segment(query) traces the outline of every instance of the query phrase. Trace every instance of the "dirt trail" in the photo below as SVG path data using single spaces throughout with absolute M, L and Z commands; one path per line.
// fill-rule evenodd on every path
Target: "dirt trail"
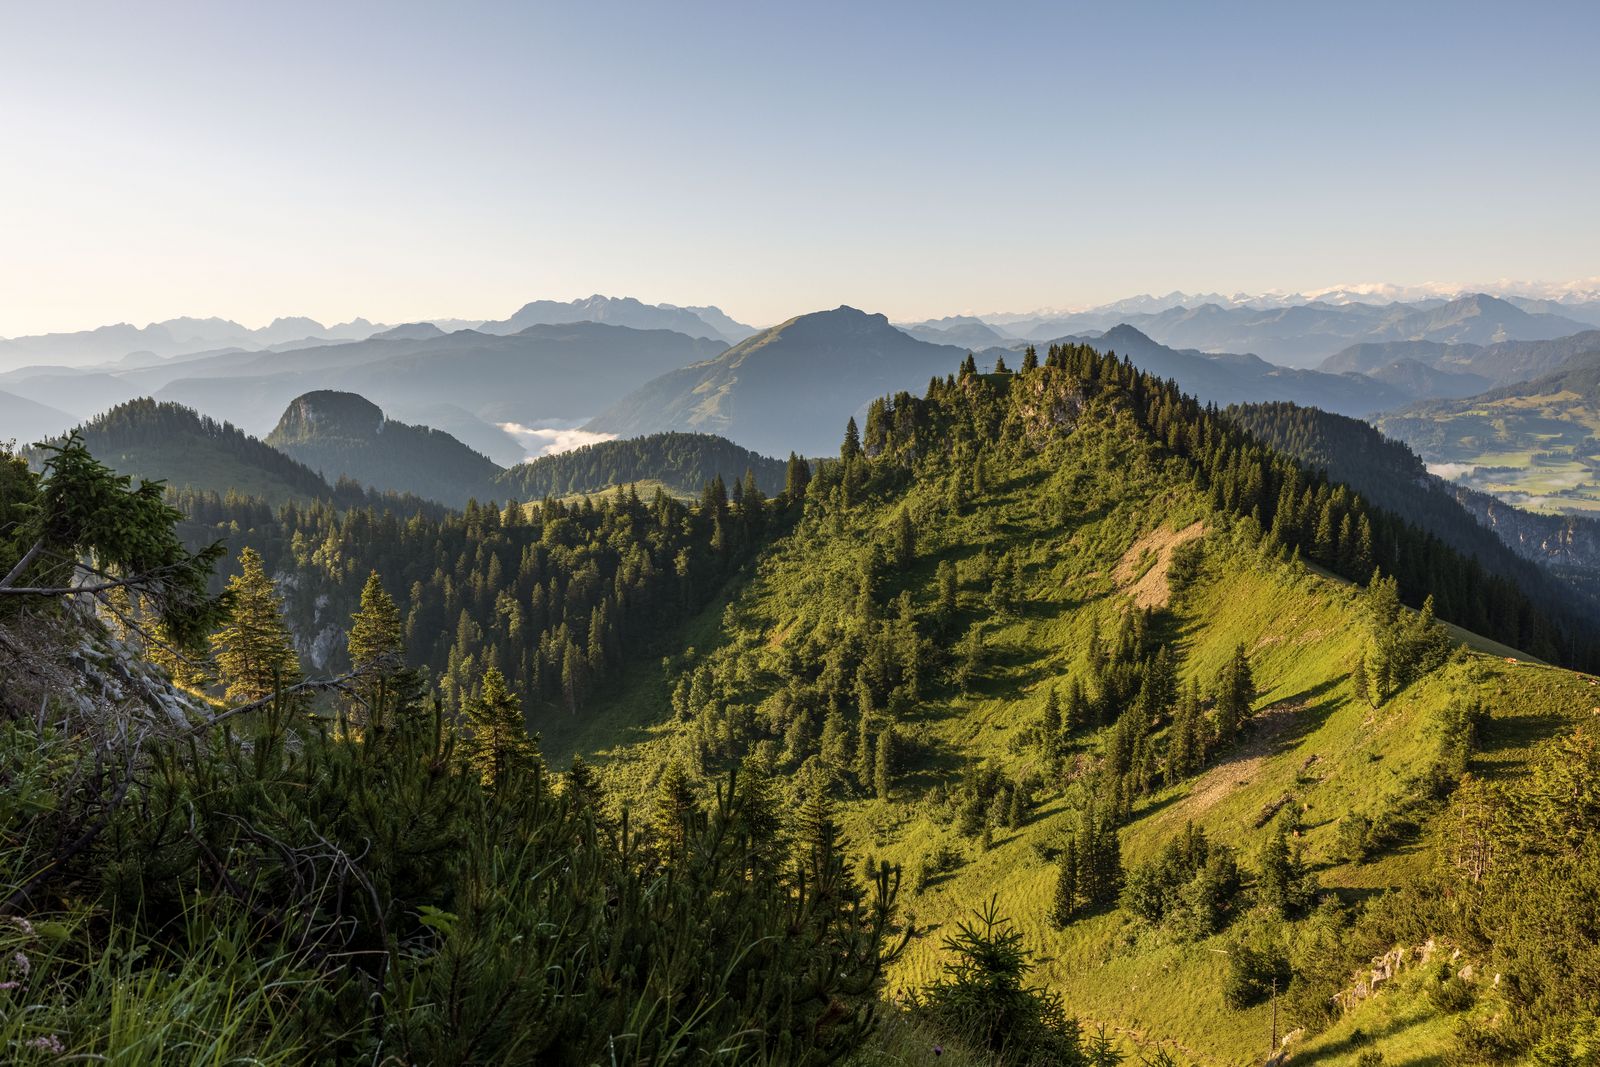
M 1161 608 L 1168 604 L 1171 594 L 1167 578 L 1174 550 L 1182 544 L 1202 536 L 1205 525 L 1198 521 L 1178 531 L 1158 528 L 1139 538 L 1119 560 L 1113 572 L 1113 577 L 1121 591 L 1132 596 L 1135 606 L 1139 608 Z M 1154 562 L 1141 575 L 1140 567 L 1152 552 L 1155 556 Z

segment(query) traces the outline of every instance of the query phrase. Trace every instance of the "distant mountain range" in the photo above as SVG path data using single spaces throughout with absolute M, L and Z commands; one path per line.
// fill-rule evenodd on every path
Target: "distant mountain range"
M 671 330 L 691 337 L 704 338 L 734 344 L 755 333 L 755 329 L 736 322 L 716 308 L 681 308 L 668 305 L 647 305 L 631 297 L 615 298 L 597 295 L 585 299 L 562 302 L 542 300 L 526 304 L 506 320 L 486 322 L 479 328 L 482 332 L 494 334 L 514 334 L 534 325 L 558 325 L 588 321 L 645 330 Z
M 587 321 L 651 330 L 668 330 L 731 344 L 757 332 L 712 306 L 679 308 L 669 304 L 649 305 L 630 297 L 614 298 L 597 295 L 568 302 L 542 300 L 528 303 L 504 321 L 437 319 L 385 327 L 360 318 L 328 327 L 310 317 L 282 317 L 256 330 L 224 318 L 174 318 L 137 327 L 125 322 L 82 331 L 0 338 L 0 370 L 13 370 L 30 365 L 116 370 L 148 366 L 179 357 L 243 351 L 272 351 L 370 339 L 427 339 L 467 329 L 501 335 L 517 333 L 531 325 L 562 325 Z
M 1126 322 L 1162 344 L 1211 352 L 1252 353 L 1288 367 L 1312 367 L 1352 344 L 1419 340 L 1487 345 L 1509 340 L 1545 340 L 1584 332 L 1589 324 L 1559 315 L 1528 312 L 1504 300 L 1474 293 L 1449 302 L 1389 305 L 1312 303 L 1281 308 L 1227 307 L 1212 303 L 1192 307 L 1176 306 L 1159 312 L 1139 313 L 1090 311 L 1054 319 L 1013 323 L 1007 328 L 1027 339 L 1042 340 L 1068 335 L 1085 335 Z
M 1320 370 L 1339 373 L 1354 372 L 1375 375 L 1399 362 L 1414 362 L 1441 373 L 1468 376 L 1461 380 L 1482 383 L 1464 392 L 1429 394 L 1417 390 L 1415 395 L 1464 396 L 1495 386 L 1536 378 L 1558 369 L 1577 356 L 1600 351 L 1600 330 L 1590 330 L 1550 340 L 1505 341 L 1494 344 L 1453 344 L 1423 340 L 1380 342 L 1354 345 L 1329 357 L 1318 366 Z
M 584 429 L 626 436 L 669 430 L 714 433 L 766 454 L 830 454 L 837 450 L 840 423 L 878 396 L 905 389 L 923 393 L 931 376 L 952 374 L 968 351 L 968 347 L 928 343 L 891 326 L 885 316 L 845 307 L 800 316 L 748 338 L 711 360 L 671 371 L 637 388 L 590 422 Z
M 305 317 L 278 318 L 266 327 L 251 329 L 232 321 L 218 318 L 175 318 L 138 327 L 123 322 L 90 330 L 0 339 L 0 367 L 16 367 L 35 362 L 71 366 L 120 362 L 136 365 L 183 355 L 228 348 L 260 350 L 288 342 L 360 340 L 383 328 L 360 318 L 330 327 Z
M 359 393 L 406 421 L 424 421 L 424 416 L 448 407 L 458 425 L 472 425 L 472 446 L 494 457 L 520 458 L 513 442 L 493 426 L 504 421 L 536 425 L 542 420 L 573 420 L 595 414 L 631 389 L 665 371 L 714 356 L 725 349 L 724 343 L 671 332 L 581 322 L 563 325 L 536 325 L 506 337 L 466 329 L 443 335 L 407 326 L 384 337 L 277 352 L 233 350 L 126 370 L 29 369 L 0 375 L 0 389 L 82 418 L 134 397 L 148 395 L 181 403 L 259 434 L 270 430 L 289 401 L 306 392 L 328 389 Z M 500 438 L 497 446 L 480 439 Z

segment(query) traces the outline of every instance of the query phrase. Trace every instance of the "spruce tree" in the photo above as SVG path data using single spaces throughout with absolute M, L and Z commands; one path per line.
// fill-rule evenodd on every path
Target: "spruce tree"
M 520 699 L 508 689 L 504 676 L 498 668 L 491 666 L 484 672 L 477 695 L 465 702 L 461 724 L 465 727 L 461 750 L 467 766 L 477 773 L 484 785 L 496 790 L 513 776 L 533 771 L 539 764 L 538 745 L 528 733 Z
M 1025 350 L 1021 366 L 1021 370 L 1025 372 L 1036 370 L 1039 364 L 1037 353 L 1035 346 L 1030 343 Z
M 1071 922 L 1077 912 L 1078 890 L 1080 876 L 1076 839 L 1068 838 L 1061 853 L 1050 915 L 1051 923 L 1058 928 L 1064 928 Z
M 893 725 L 880 732 L 877 742 L 874 765 L 874 788 L 877 798 L 881 800 L 889 800 L 896 766 L 898 741 Z
M 268 698 L 277 688 L 300 682 L 299 662 L 282 616 L 281 602 L 256 550 L 246 547 L 239 555 L 241 573 L 230 579 L 227 589 L 232 602 L 231 618 L 210 638 L 212 654 L 227 702 L 248 703 Z
M 353 617 L 348 639 L 348 647 L 352 669 L 362 676 L 357 680 L 355 698 L 348 710 L 352 724 L 359 727 L 367 724 L 373 716 L 381 715 L 384 705 L 395 697 L 391 681 L 403 667 L 404 649 L 400 616 L 394 601 L 384 589 L 378 574 L 374 569 L 370 574 L 362 590 L 359 609 Z
M 862 455 L 859 431 L 855 420 L 852 415 L 848 421 L 840 452 L 841 461 L 848 464 Z
M 1047 693 L 1041 724 L 1041 755 L 1049 767 L 1053 768 L 1060 759 L 1062 735 L 1062 715 L 1056 688 L 1052 685 Z
M 902 506 L 897 515 L 894 532 L 894 549 L 896 566 L 905 571 L 915 560 L 915 532 L 908 508 Z
M 697 810 L 697 803 L 690 780 L 678 762 L 674 761 L 666 766 L 655 790 L 651 815 L 651 824 L 656 838 L 666 851 L 675 853 L 681 850 L 686 842 L 689 824 Z

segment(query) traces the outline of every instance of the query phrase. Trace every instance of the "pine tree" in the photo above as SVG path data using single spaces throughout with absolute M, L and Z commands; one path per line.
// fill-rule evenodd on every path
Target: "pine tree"
M 1368 673 L 1366 653 L 1364 649 L 1357 659 L 1350 677 L 1352 697 L 1365 703 L 1371 703 L 1371 685 Z
M 939 562 L 937 572 L 939 594 L 938 615 L 942 626 L 948 626 L 953 619 L 958 606 L 958 582 L 956 568 L 951 560 L 946 559 Z
M 874 787 L 876 796 L 881 800 L 889 800 L 896 768 L 898 740 L 893 725 L 880 732 L 877 743 L 874 766 Z
M 686 842 L 689 824 L 699 808 L 688 776 L 676 761 L 666 766 L 655 790 L 652 811 L 652 827 L 657 839 L 667 851 L 675 853 L 681 850 Z
M 1036 349 L 1034 345 L 1030 344 L 1025 349 L 1021 366 L 1021 370 L 1025 372 L 1036 370 L 1039 364 Z
M 994 373 L 998 374 L 1009 373 L 1009 369 L 1006 365 L 1002 354 L 997 354 L 994 366 Z
M 300 680 L 299 662 L 281 613 L 281 602 L 256 550 L 246 547 L 239 555 L 241 572 L 227 583 L 233 606 L 229 620 L 210 638 L 212 654 L 227 702 L 248 703 L 266 698 L 280 687 L 295 684 Z
M 394 699 L 391 681 L 403 667 L 404 653 L 400 616 L 394 601 L 384 589 L 378 574 L 374 569 L 370 574 L 362 590 L 359 609 L 353 617 L 348 639 L 348 647 L 352 669 L 362 676 L 357 680 L 356 697 L 349 709 L 350 722 L 357 727 L 365 726 L 374 716 L 381 715 L 384 704 Z
M 491 666 L 484 672 L 478 694 L 465 703 L 462 720 L 465 729 L 462 741 L 462 755 L 467 766 L 477 772 L 482 782 L 492 789 L 498 789 L 513 776 L 533 771 L 540 765 L 537 744 L 528 734 L 520 700 L 508 689 L 505 678 L 498 668 Z
M 1052 685 L 1047 693 L 1041 724 L 1041 754 L 1048 766 L 1053 768 L 1060 759 L 1062 734 L 1062 715 L 1056 688 Z
M 811 474 L 809 463 L 792 451 L 787 464 L 784 495 L 791 502 L 799 502 L 804 498 Z
M 1070 924 L 1076 913 L 1078 905 L 1078 888 L 1080 877 L 1076 839 L 1068 838 L 1061 853 L 1050 915 L 1051 923 L 1058 928 L 1063 928 Z
M 840 455 L 841 461 L 848 464 L 862 455 L 859 431 L 855 420 L 852 415 L 848 420 L 844 439 L 841 446 Z
M 898 568 L 904 570 L 910 567 L 915 557 L 915 532 L 908 508 L 902 506 L 897 515 L 894 536 L 895 561 Z
M 1256 695 L 1253 676 L 1244 647 L 1241 642 L 1219 675 L 1216 692 L 1214 736 L 1219 743 L 1226 743 L 1233 740 L 1251 713 L 1251 705 Z

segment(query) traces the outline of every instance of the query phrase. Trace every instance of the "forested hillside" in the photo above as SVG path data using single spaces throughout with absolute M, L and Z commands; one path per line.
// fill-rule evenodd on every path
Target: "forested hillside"
M 1551 570 L 1592 594 L 1600 577 L 1600 529 L 1593 520 L 1528 512 L 1429 473 L 1421 459 L 1404 443 L 1389 439 L 1368 423 L 1291 403 L 1240 405 L 1227 413 L 1259 439 L 1352 487 L 1376 504 L 1433 533 L 1457 549 L 1476 558 L 1487 569 L 1533 592 L 1555 612 L 1577 619 L 1594 618 L 1594 601 L 1588 596 L 1577 596 L 1550 579 Z
M 470 504 L 462 513 L 411 511 L 378 501 L 296 504 L 182 495 L 184 548 L 155 539 L 200 586 L 162 615 L 163 583 L 97 594 L 105 638 L 73 598 L 25 635 L 13 596 L 0 595 L 13 751 L 33 753 L 38 720 L 74 739 L 104 696 L 48 697 L 92 689 L 105 661 L 142 646 L 181 686 L 156 695 L 185 725 L 145 735 L 151 756 L 63 748 L 65 778 L 30 762 L 44 795 L 94 760 L 106 784 L 48 808 L 70 833 L 31 836 L 36 808 L 6 814 L 26 913 L 65 912 L 89 952 L 49 957 L 56 1007 L 14 1032 L 92 1051 L 126 1046 L 95 992 L 112 980 L 93 910 L 137 898 L 145 908 L 112 928 L 174 979 L 141 993 L 148 1047 L 226 1027 L 230 1052 L 490 1061 L 688 1058 L 779 1063 L 904 1063 L 936 1046 L 956 1063 L 1252 1062 L 1276 1012 L 1307 1062 L 1540 1057 L 1572 1063 L 1600 1001 L 1579 978 L 1600 962 L 1589 941 L 1565 941 L 1560 965 L 1541 957 L 1540 914 L 1588 915 L 1598 816 L 1589 811 L 1591 679 L 1528 658 L 1584 666 L 1596 656 L 1589 629 L 1426 530 L 1262 443 L 1235 418 L 1091 347 L 1058 345 L 987 376 L 971 360 L 927 389 L 874 400 L 832 460 L 787 462 L 781 491 L 714 478 L 690 504 L 666 495 Z M 43 481 L 8 467 L 6 571 L 28 573 L 27 530 L 56 531 L 51 566 L 145 567 L 96 515 L 62 510 L 67 484 L 111 508 L 127 494 L 69 443 Z M 231 966 L 303 990 L 289 1005 L 185 992 Z M 183 557 L 221 536 L 230 560 L 210 584 Z M 175 522 L 146 492 L 132 512 L 145 529 Z M 629 959 L 680 977 L 662 994 Z M 540 752 L 585 757 L 555 780 Z M 122 765 L 151 799 L 123 807 Z M 598 961 L 581 975 L 552 965 L 577 955 Z M 35 933 L 16 933 L 18 951 L 45 956 Z M 87 840 L 65 856 L 29 843 Z
M 747 471 L 754 473 L 756 486 L 770 496 L 784 489 L 786 465 L 711 434 L 663 433 L 586 445 L 574 450 L 532 460 L 509 469 L 498 479 L 503 491 L 523 501 L 590 493 L 602 488 L 645 482 L 661 483 L 679 494 L 694 495 L 719 475 L 727 483 L 741 479 Z

